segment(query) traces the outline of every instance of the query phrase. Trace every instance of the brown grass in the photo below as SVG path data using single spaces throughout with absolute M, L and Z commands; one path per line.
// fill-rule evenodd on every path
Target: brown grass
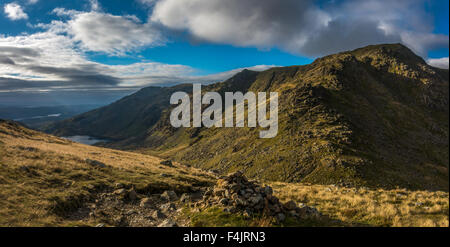
M 75 225 L 79 222 L 72 222 L 52 212 L 56 203 L 70 210 L 89 198 L 95 192 L 107 188 L 111 188 L 118 182 L 135 188 L 142 193 L 153 193 L 168 189 L 172 189 L 179 192 L 188 191 L 194 186 L 208 185 L 213 179 L 212 175 L 197 169 L 183 166 L 175 163 L 175 167 L 170 167 L 159 165 L 160 159 L 153 156 L 96 147 L 80 144 L 6 123 L 0 123 L 0 226 L 44 226 Z M 86 163 L 86 159 L 96 160 L 108 166 L 104 168 L 99 168 Z
M 410 227 L 449 227 L 449 192 L 409 191 L 402 189 L 387 190 L 379 189 L 375 190 L 366 188 L 347 188 L 335 186 L 298 184 L 275 183 L 273 184 L 276 195 L 282 200 L 290 200 L 316 207 L 319 211 L 333 219 L 341 221 L 348 225 L 377 226 Z
M 143 193 L 169 189 L 181 191 L 188 190 L 194 185 L 203 185 L 213 182 L 214 178 L 200 170 L 175 163 L 175 167 L 160 166 L 160 159 L 153 156 L 83 145 L 9 124 L 0 122 L 0 226 L 69 226 L 82 225 L 79 222 L 67 219 L 53 211 L 56 202 L 65 209 L 70 210 L 72 205 L 76 206 L 96 191 L 111 187 L 117 182 L 132 186 Z M 332 220 L 342 223 L 333 225 L 358 226 L 449 226 L 449 192 L 409 191 L 403 189 L 389 190 L 301 184 L 272 183 L 276 194 L 282 201 L 293 200 L 315 207 Z M 228 216 L 220 214 L 212 209 L 206 214 L 197 216 L 197 225 L 248 225 L 249 222 L 235 215 Z M 86 158 L 106 163 L 107 168 L 97 168 L 85 163 Z M 267 225 L 267 222 L 261 222 L 255 225 Z M 160 176 L 164 173 L 165 177 Z

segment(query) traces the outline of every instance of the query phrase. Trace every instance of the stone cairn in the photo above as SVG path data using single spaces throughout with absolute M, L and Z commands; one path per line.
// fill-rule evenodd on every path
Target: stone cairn
M 224 208 L 224 212 L 236 213 L 240 212 L 245 216 L 259 215 L 275 217 L 278 222 L 282 222 L 289 216 L 299 219 L 303 219 L 315 217 L 319 217 L 320 213 L 314 208 L 303 205 L 299 206 L 292 200 L 285 203 L 281 203 L 278 198 L 273 195 L 273 189 L 269 186 L 263 187 L 247 179 L 242 172 L 236 172 L 224 177 L 220 178 L 215 186 L 207 189 L 204 194 L 203 200 L 197 203 L 200 208 L 204 208 L 212 206 L 219 206 Z

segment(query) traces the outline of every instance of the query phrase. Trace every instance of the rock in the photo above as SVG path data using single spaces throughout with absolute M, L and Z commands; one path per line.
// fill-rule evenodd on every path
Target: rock
M 101 223 L 100 223 L 95 226 L 97 227 L 105 227 L 105 224 Z
M 171 202 L 164 204 L 160 206 L 160 210 L 162 210 L 164 212 L 171 212 L 176 210 L 176 207 L 174 203 L 169 203 Z
M 240 198 L 238 198 L 235 200 L 235 204 L 239 206 L 246 206 L 247 204 L 248 203 L 244 200 Z
M 166 215 L 161 212 L 162 211 L 156 210 L 155 210 L 152 215 L 153 218 L 156 219 L 162 219 L 166 218 Z
M 127 215 L 131 215 L 139 213 L 135 210 L 131 209 L 132 210 L 128 210 L 125 214 Z
M 295 210 L 291 210 L 290 212 L 289 210 L 289 215 L 292 217 L 298 218 L 299 216 L 299 215 Z
M 140 203 L 140 207 L 147 208 L 151 208 L 153 206 L 154 202 L 151 198 L 144 198 L 142 199 L 141 199 Z
M 281 213 L 278 213 L 276 216 L 276 220 L 279 222 L 283 222 L 286 218 L 285 214 Z
M 19 169 L 20 170 L 24 172 L 29 172 L 30 171 L 29 167 L 25 166 L 20 166 Z
M 217 169 L 213 169 L 208 171 L 211 173 L 214 174 L 219 174 L 220 173 Z
M 216 185 L 207 189 L 203 195 L 203 199 L 194 204 L 194 209 L 204 209 L 213 206 L 218 206 L 223 208 L 223 212 L 232 213 L 238 212 L 247 217 L 254 215 L 264 215 L 273 216 L 279 222 L 285 221 L 287 215 L 300 219 L 302 215 L 308 217 L 321 214 L 317 210 L 303 205 L 304 208 L 297 208 L 297 204 L 293 201 L 289 201 L 283 204 L 280 201 L 277 197 L 273 195 L 273 189 L 269 186 L 262 187 L 255 181 L 249 181 L 243 176 L 242 172 L 236 172 L 226 176 L 222 177 L 218 180 Z
M 190 195 L 186 193 L 183 193 L 181 197 L 180 198 L 180 202 L 184 202 L 185 203 L 191 201 L 192 199 Z
M 296 208 L 296 212 L 298 213 L 300 218 L 316 218 L 321 216 L 320 212 L 317 209 L 313 207 L 305 206 L 301 206 L 303 207 Z
M 127 194 L 128 199 L 131 201 L 135 201 L 137 198 L 137 193 L 133 190 L 135 189 L 130 189 Z
M 125 189 L 117 189 L 119 190 L 115 190 L 113 193 L 117 195 L 123 195 L 127 192 L 126 191 Z
M 291 200 L 287 202 L 282 206 L 287 210 L 290 211 L 292 210 L 295 210 L 297 207 L 296 203 L 294 201 Z
M 178 198 L 177 194 L 173 191 L 166 191 L 162 194 L 161 194 L 160 198 L 165 201 L 174 201 L 178 200 Z
M 178 225 L 175 222 L 170 219 L 168 219 L 164 220 L 160 225 L 159 223 L 158 227 L 175 227 Z
M 229 200 L 226 198 L 222 198 L 219 202 L 220 205 L 224 206 L 228 205 Z
M 251 205 L 255 205 L 259 203 L 259 202 L 263 200 L 262 196 L 259 193 L 258 195 L 250 197 L 248 201 L 249 201 Z
M 225 192 L 225 190 L 223 189 L 214 189 L 213 193 L 214 195 L 219 197 L 224 196 Z
M 173 167 L 173 164 L 171 160 L 163 160 L 165 161 L 161 161 L 160 164 L 165 166 L 172 167 Z
M 96 167 L 101 168 L 105 168 L 106 166 L 107 165 L 101 162 L 96 160 L 86 159 L 85 162 L 90 165 Z
M 267 195 L 272 195 L 273 193 L 273 191 L 271 187 L 269 186 L 265 186 L 264 189 L 264 193 Z

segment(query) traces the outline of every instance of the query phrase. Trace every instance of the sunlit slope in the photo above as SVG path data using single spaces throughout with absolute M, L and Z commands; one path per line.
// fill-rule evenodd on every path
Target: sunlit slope
M 262 72 L 244 71 L 226 81 L 203 87 L 203 91 L 232 92 L 279 92 L 279 131 L 277 137 L 270 139 L 259 139 L 259 128 L 173 128 L 170 124 L 169 115 L 172 108 L 169 104 L 170 92 L 192 90 L 192 86 L 186 85 L 169 88 L 147 88 L 120 101 L 120 108 L 116 103 L 94 112 L 87 113 L 49 127 L 47 131 L 60 135 L 81 134 L 116 139 L 109 147 L 132 150 L 174 158 L 181 162 L 198 167 L 217 170 L 223 174 L 242 169 L 248 177 L 287 182 L 308 182 L 326 184 L 361 185 L 392 188 L 397 186 L 415 189 L 448 190 L 448 138 L 449 122 L 448 93 L 449 71 L 432 67 L 406 47 L 399 44 L 370 46 L 321 58 L 308 65 L 274 68 Z M 120 118 L 124 108 L 137 113 L 125 119 L 129 124 L 118 127 L 114 121 L 105 121 L 112 118 Z M 105 124 L 91 126 L 85 119 L 97 119 Z M 155 105 L 159 105 L 158 111 L 138 111 Z M 143 121 L 150 117 L 152 121 Z
M 196 187 L 208 185 L 214 178 L 196 169 L 175 164 L 171 167 L 160 165 L 161 159 L 152 156 L 83 145 L 27 129 L 14 122 L 0 120 L 0 226 L 10 226 L 69 225 L 77 223 L 65 216 L 96 196 L 97 193 L 113 189 L 116 184 L 121 184 L 128 188 L 134 188 L 137 193 L 144 194 L 161 193 L 166 190 L 173 190 L 179 193 L 192 191 Z

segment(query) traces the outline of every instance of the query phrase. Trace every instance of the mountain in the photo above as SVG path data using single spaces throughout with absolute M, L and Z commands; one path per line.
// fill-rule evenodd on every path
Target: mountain
M 100 105 L 84 105 L 52 106 L 39 106 L 35 107 L 23 106 L 0 106 L 0 118 L 5 119 L 10 119 L 22 123 L 31 128 L 37 129 L 42 127 L 53 122 L 60 121 L 73 116 L 78 115 L 83 113 L 100 107 Z
M 172 107 L 169 103 L 170 94 L 177 91 L 192 92 L 192 85 L 181 85 L 166 88 L 158 87 L 145 88 L 108 106 L 80 115 L 47 127 L 45 131 L 61 136 L 84 135 L 115 140 L 105 145 L 115 148 L 130 150 L 167 157 L 191 165 L 224 173 L 241 170 L 249 177 L 275 181 L 354 185 L 376 187 L 440 190 L 448 191 L 449 185 L 448 177 L 449 157 L 448 149 L 449 115 L 449 71 L 432 67 L 402 44 L 385 44 L 366 47 L 320 58 L 308 65 L 273 68 L 262 72 L 245 70 L 226 81 L 202 87 L 202 92 L 215 91 L 222 93 L 230 91 L 279 92 L 279 134 L 273 139 L 262 139 L 258 138 L 259 128 L 172 128 L 168 120 Z
M 364 188 L 349 188 L 338 186 L 316 185 L 274 182 L 262 185 L 246 179 L 241 173 L 235 173 L 218 180 L 215 174 L 177 163 L 167 162 L 153 156 L 85 145 L 28 129 L 18 122 L 0 120 L 0 217 L 0 226 L 140 226 L 214 226 L 358 226 L 437 226 L 448 227 L 448 192 L 436 191 L 409 191 L 402 189 L 389 190 Z M 285 212 L 282 217 L 287 216 L 284 222 L 278 222 L 280 208 Z M 256 205 L 253 200 L 259 196 L 271 201 L 261 200 Z M 245 196 L 236 196 L 243 190 L 247 191 Z M 270 216 L 269 212 L 276 213 L 276 216 Z M 291 209 L 297 205 L 293 214 Z M 228 205 L 222 205 L 228 200 Z M 248 212 L 253 212 L 249 218 Z

